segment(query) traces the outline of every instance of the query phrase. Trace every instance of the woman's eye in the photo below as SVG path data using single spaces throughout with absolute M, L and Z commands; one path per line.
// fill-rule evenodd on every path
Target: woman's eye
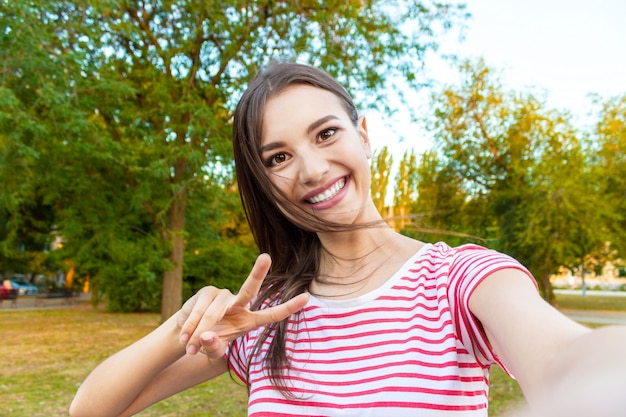
M 330 139 L 334 136 L 338 129 L 334 128 L 330 128 L 323 130 L 319 135 L 319 139 L 322 141 L 326 141 Z
M 283 153 L 280 153 L 273 155 L 267 159 L 265 165 L 268 167 L 277 166 L 283 163 L 287 160 L 287 155 Z

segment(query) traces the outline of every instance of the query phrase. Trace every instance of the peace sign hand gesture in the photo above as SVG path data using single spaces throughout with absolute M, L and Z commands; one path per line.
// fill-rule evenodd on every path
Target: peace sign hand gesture
M 181 329 L 180 336 L 181 343 L 185 343 L 187 354 L 195 355 L 200 349 L 211 358 L 218 358 L 223 356 L 229 343 L 235 339 L 258 327 L 272 323 L 278 322 L 301 310 L 308 301 L 308 294 L 301 294 L 286 302 L 263 310 L 255 311 L 249 311 L 249 304 L 257 294 L 272 262 L 268 254 L 261 254 L 257 259 L 249 275 L 235 296 L 229 290 L 212 287 L 204 287 L 188 300 L 184 304 L 178 315 L 178 324 Z

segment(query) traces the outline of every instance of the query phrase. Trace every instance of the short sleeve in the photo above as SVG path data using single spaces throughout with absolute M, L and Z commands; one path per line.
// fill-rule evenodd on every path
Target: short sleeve
M 536 282 L 529 271 L 516 260 L 508 255 L 476 245 L 464 245 L 457 248 L 451 260 L 449 273 L 448 296 L 453 319 L 457 334 L 465 347 L 473 353 L 481 365 L 487 367 L 497 363 L 508 373 L 510 374 L 493 351 L 480 322 L 476 318 L 470 311 L 469 302 L 472 293 L 485 278 L 499 270 L 506 269 L 516 269 L 525 273 L 536 287 Z

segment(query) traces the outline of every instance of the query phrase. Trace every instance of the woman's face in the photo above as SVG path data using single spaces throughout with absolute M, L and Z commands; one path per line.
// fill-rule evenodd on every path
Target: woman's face
M 351 224 L 356 222 L 372 220 L 370 189 L 369 159 L 371 154 L 365 119 L 360 118 L 357 126 L 353 125 L 340 99 L 329 91 L 306 85 L 293 85 L 267 101 L 265 108 L 261 144 L 261 157 L 270 179 L 288 198 L 290 204 L 314 214 L 318 217 L 336 223 Z

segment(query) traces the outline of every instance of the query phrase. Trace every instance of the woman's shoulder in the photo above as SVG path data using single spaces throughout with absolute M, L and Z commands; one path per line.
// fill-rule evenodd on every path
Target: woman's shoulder
M 464 244 L 456 246 L 452 246 L 445 242 L 439 240 L 439 242 L 428 244 L 421 251 L 421 259 L 429 259 L 433 263 L 440 264 L 444 263 L 449 265 L 470 262 L 478 262 L 480 263 L 484 261 L 495 260 L 517 263 L 518 261 L 503 252 L 480 245 L 472 243 Z
M 426 244 L 431 252 L 440 254 L 444 256 L 453 256 L 461 254 L 467 254 L 465 255 L 485 253 L 487 252 L 502 254 L 494 249 L 489 248 L 478 244 L 470 243 L 463 244 L 454 246 L 447 243 L 443 241 L 438 241 L 438 242 Z

